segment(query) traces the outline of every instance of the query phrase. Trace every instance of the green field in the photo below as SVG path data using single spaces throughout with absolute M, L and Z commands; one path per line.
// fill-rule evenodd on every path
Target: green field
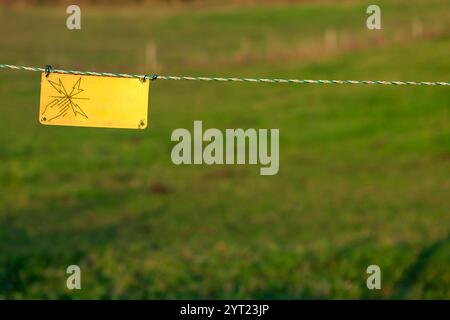
M 334 298 L 450 298 L 450 92 L 448 87 L 308 85 L 157 81 L 150 83 L 149 126 L 145 131 L 41 126 L 38 121 L 40 73 L 0 70 L 0 298 L 146 298 L 273 298 L 277 299 Z M 41 8 L 0 8 L 0 63 L 14 64 L 94 71 L 153 73 L 168 75 L 203 75 L 319 79 L 348 79 L 450 81 L 450 19 L 448 0 L 382 2 L 382 31 L 368 31 L 365 26 L 367 2 L 348 1 L 282 6 L 172 7 L 137 7 L 115 8 L 82 7 L 82 31 L 67 31 L 65 7 Z M 193 120 L 202 120 L 205 128 L 280 128 L 280 172 L 274 176 L 259 176 L 259 166 L 175 166 L 171 161 L 171 132 L 178 127 L 192 130 Z M 69 291 L 66 287 L 66 266 L 78 263 L 82 270 L 82 291 Z M 366 267 L 372 263 L 382 267 L 382 291 L 366 289 Z M 337 46 L 328 44 L 330 35 L 337 34 Z

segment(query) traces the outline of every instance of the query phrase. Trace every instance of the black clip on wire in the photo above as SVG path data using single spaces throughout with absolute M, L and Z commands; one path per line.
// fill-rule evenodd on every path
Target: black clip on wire
M 158 75 L 154 75 L 156 74 L 150 76 L 148 75 L 144 75 L 142 79 L 142 82 L 145 82 L 148 77 L 150 80 L 156 80 L 158 77 Z
M 45 76 L 48 77 L 52 69 L 51 65 L 46 65 L 45 68 Z

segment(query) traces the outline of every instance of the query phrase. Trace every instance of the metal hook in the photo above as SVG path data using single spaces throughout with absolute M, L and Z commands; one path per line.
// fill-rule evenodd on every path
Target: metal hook
M 150 80 L 156 80 L 158 77 L 159 76 L 154 74 L 152 75 L 144 75 L 142 79 L 141 78 L 142 82 L 145 82 L 148 77 Z
M 45 76 L 48 77 L 52 69 L 51 65 L 46 65 L 45 68 Z

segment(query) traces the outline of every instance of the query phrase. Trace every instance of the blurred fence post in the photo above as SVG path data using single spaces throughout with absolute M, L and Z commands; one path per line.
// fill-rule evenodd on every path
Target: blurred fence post
M 241 39 L 239 48 L 237 52 L 235 54 L 235 59 L 238 61 L 236 62 L 242 63 L 248 60 L 251 54 L 251 46 L 250 42 L 246 39 L 245 38 Z
M 160 69 L 160 66 L 157 59 L 157 48 L 156 44 L 152 42 L 148 42 L 145 47 L 145 68 L 149 70 L 150 71 L 155 71 Z
M 411 26 L 412 36 L 415 38 L 419 38 L 423 36 L 423 25 L 420 19 L 414 18 L 412 21 Z
M 331 51 L 333 51 L 337 49 L 338 47 L 338 37 L 337 32 L 335 28 L 328 28 L 330 29 L 326 29 L 324 36 L 324 41 L 326 50 Z

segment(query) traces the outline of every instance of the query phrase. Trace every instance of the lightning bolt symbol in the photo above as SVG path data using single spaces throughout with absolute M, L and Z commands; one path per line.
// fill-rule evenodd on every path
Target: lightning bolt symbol
M 72 90 L 70 94 L 68 94 L 72 97 L 84 91 L 83 89 L 80 89 L 81 82 L 81 78 L 79 78 L 77 82 L 76 82 L 72 88 Z
M 74 111 L 74 113 L 76 117 L 77 113 L 85 117 L 85 118 L 89 118 L 88 117 L 84 112 L 79 105 L 73 102 L 71 102 L 73 113 Z
M 61 79 L 59 79 L 59 83 L 54 82 L 50 80 L 48 80 L 48 81 L 57 92 L 63 95 L 67 95 L 67 93 L 65 93 L 65 90 L 63 85 L 61 81 Z
M 71 109 L 75 117 L 78 114 L 86 118 L 89 118 L 86 114 L 78 104 L 73 101 L 79 99 L 84 99 L 89 100 L 89 98 L 74 97 L 85 90 L 80 88 L 81 82 L 81 76 L 75 83 L 72 87 L 70 94 L 68 93 L 60 78 L 58 82 L 56 82 L 49 80 L 48 81 L 53 88 L 61 95 L 59 96 L 50 96 L 55 98 L 46 106 L 42 114 L 44 115 L 46 112 L 48 107 L 53 108 L 58 107 L 59 111 L 57 115 L 49 119 L 48 122 L 56 118 L 66 116 L 68 111 Z

